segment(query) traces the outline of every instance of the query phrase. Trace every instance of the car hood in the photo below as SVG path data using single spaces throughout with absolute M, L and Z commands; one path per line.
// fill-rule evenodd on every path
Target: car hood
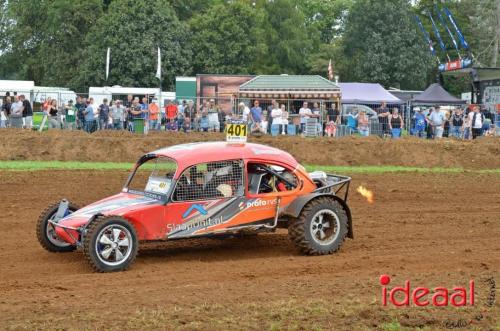
M 131 211 L 147 206 L 157 204 L 161 204 L 161 202 L 155 199 L 149 197 L 126 193 L 121 193 L 88 205 L 80 209 L 60 220 L 58 224 L 76 227 L 89 220 L 93 216 L 97 214 L 110 215 L 122 215 Z

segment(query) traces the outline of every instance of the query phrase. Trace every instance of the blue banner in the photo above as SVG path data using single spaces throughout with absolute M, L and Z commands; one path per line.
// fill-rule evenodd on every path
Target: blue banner
M 450 22 L 451 22 L 458 36 L 462 46 L 465 49 L 469 49 L 469 46 L 464 37 L 461 31 L 455 21 L 450 11 L 445 7 L 443 7 L 443 9 Z
M 458 45 L 454 36 L 450 29 L 449 29 L 447 24 L 440 10 L 437 5 L 435 5 L 435 9 L 436 11 L 440 22 L 443 27 L 448 33 L 451 39 L 454 46 L 458 53 Z
M 416 20 L 419 27 L 428 45 L 432 55 L 435 56 L 436 54 L 431 40 L 429 35 L 425 29 L 420 19 L 416 14 L 415 16 Z

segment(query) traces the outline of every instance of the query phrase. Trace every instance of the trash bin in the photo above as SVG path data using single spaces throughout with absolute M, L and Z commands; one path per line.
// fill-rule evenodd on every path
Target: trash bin
M 33 115 L 33 124 L 32 129 L 35 130 L 39 130 L 42 122 L 43 121 L 44 113 L 42 112 L 34 112 Z M 47 119 L 44 125 L 43 130 L 48 130 L 48 119 Z
M 140 119 L 135 119 L 133 120 L 134 126 L 134 132 L 138 134 L 144 134 L 144 119 L 138 118 Z

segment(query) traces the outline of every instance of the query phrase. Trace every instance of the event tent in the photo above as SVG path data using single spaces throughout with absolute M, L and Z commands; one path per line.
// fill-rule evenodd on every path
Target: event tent
M 400 104 L 404 102 L 399 99 L 384 89 L 384 87 L 377 83 L 339 83 L 341 91 L 342 98 L 342 103 L 347 104 L 361 103 L 362 104 L 380 104 L 381 102 L 385 102 L 389 104 Z
M 341 92 L 338 85 L 318 75 L 260 75 L 239 86 L 238 94 L 240 98 L 271 98 L 294 99 L 340 99 Z
M 457 98 L 446 91 L 439 83 L 435 83 L 430 85 L 427 89 L 413 99 L 412 102 L 415 106 L 417 104 L 426 105 L 452 105 L 465 104 L 467 101 Z

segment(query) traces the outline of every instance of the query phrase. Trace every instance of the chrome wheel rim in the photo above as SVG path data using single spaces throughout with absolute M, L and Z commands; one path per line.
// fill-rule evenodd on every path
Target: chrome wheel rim
M 330 245 L 338 238 L 339 234 L 340 226 L 340 222 L 338 216 L 332 210 L 328 209 L 324 209 L 317 212 L 313 217 L 310 224 L 310 229 L 313 240 L 320 245 Z
M 100 261 L 105 264 L 111 266 L 116 266 L 126 261 L 132 252 L 132 236 L 129 230 L 124 226 L 116 224 L 112 224 L 107 226 L 100 231 L 97 237 L 95 245 L 95 250 Z
M 55 227 L 51 222 L 47 222 L 46 231 L 46 235 L 49 242 L 56 246 L 61 247 L 67 247 L 72 245 L 64 241 L 59 238 L 56 232 Z M 51 216 L 50 221 L 53 221 L 57 213 L 55 213 Z M 69 214 L 73 213 L 69 210 Z

